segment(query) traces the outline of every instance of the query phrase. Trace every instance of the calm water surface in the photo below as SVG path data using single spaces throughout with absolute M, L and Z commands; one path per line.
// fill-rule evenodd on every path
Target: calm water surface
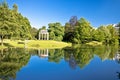
M 9 48 L 9 49 L 0 50 L 0 80 L 120 80 L 120 59 L 119 48 L 115 46 L 96 46 L 96 47 L 81 45 L 83 46 L 75 46 L 67 48 L 61 49 L 42 49 L 37 50 L 21 49 L 16 48 L 16 49 Z

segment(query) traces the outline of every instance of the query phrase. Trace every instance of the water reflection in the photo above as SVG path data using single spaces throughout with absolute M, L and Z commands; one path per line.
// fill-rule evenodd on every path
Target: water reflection
M 57 50 L 51 49 L 53 50 L 49 50 L 49 54 L 48 61 L 50 62 L 54 62 L 59 63 L 61 60 L 62 59 L 64 58 L 64 50 L 62 49 L 55 49 Z
M 74 54 L 71 54 L 68 62 L 69 62 L 69 66 L 74 69 L 76 68 L 77 64 L 77 63 L 74 56 L 72 55 Z
M 68 62 L 71 68 L 75 69 L 77 67 L 75 66 L 79 66 L 82 69 L 83 68 L 90 63 L 90 61 L 94 58 L 95 54 L 97 56 L 103 61 L 107 59 L 111 60 L 115 60 L 118 63 L 120 63 L 120 54 L 118 48 L 119 50 L 118 46 L 106 46 L 104 45 L 100 46 L 96 46 L 80 45 L 74 45 L 73 47 L 69 47 L 62 49 L 45 49 L 31 50 L 34 52 L 28 52 L 31 53 L 34 55 L 38 55 L 40 58 L 44 58 L 48 57 L 48 61 L 51 62 L 59 63 L 63 58 L 66 62 Z
M 25 52 L 28 52 L 24 49 L 14 49 L 10 48 L 8 49 L 0 50 L 1 54 L 0 52 L 0 80 L 14 80 L 16 77 L 16 72 L 20 70 L 22 67 L 26 65 L 29 60 L 30 56 L 30 55 Z
M 50 56 L 48 54 L 48 52 L 49 54 L 48 49 L 38 49 L 38 54 L 39 56 L 44 58 Z
M 118 65 L 120 62 L 120 52 L 118 46 L 103 46 L 105 45 L 99 46 L 94 46 L 78 45 L 73 45 L 72 47 L 68 47 L 63 49 L 40 49 L 36 50 L 24 49 L 14 49 L 10 48 L 8 49 L 0 50 L 0 80 L 12 80 L 16 79 L 16 73 L 19 72 L 22 67 L 26 65 L 29 61 L 30 57 L 35 56 L 40 56 L 37 58 L 48 60 L 48 63 L 57 63 L 58 65 L 60 64 L 62 60 L 66 62 L 72 70 L 74 70 L 78 69 L 78 67 L 82 70 L 90 64 L 90 62 L 95 58 L 93 57 L 97 56 L 104 62 L 105 60 L 109 60 L 113 61 L 114 60 Z M 116 71 L 116 73 L 114 73 L 119 80 L 120 78 L 120 69 L 119 67 Z M 39 65 L 38 61 L 37 64 L 38 65 Z
M 117 51 L 113 59 L 114 60 L 118 63 L 120 63 L 120 51 Z
M 69 63 L 71 68 L 76 68 L 74 67 L 79 66 L 81 68 L 83 68 L 90 63 L 91 59 L 92 60 L 94 56 L 95 55 L 99 56 L 99 59 L 100 57 L 103 62 L 104 60 L 108 59 L 112 60 L 115 56 L 118 50 L 118 47 L 116 46 L 94 46 L 96 47 L 83 45 L 81 46 L 76 46 L 78 47 L 74 46 L 69 48 L 60 49 L 56 50 L 49 50 L 49 55 L 48 59 L 50 62 L 54 62 L 59 63 L 61 59 L 63 59 Z
M 93 56 L 94 52 L 92 52 L 92 48 L 89 47 L 88 49 L 88 46 L 78 46 L 80 47 L 75 47 L 67 49 L 66 47 L 65 52 L 65 56 L 64 56 L 66 60 L 70 60 L 69 61 L 71 60 L 71 54 L 74 59 L 74 63 L 75 62 L 77 63 L 73 66 L 76 66 L 78 65 L 80 68 L 82 68 L 88 64 L 93 57 L 94 55 Z M 73 67 L 71 66 L 71 68 L 75 68 Z M 71 64 L 70 62 L 68 63 Z M 76 64 L 77 64 L 77 65 L 76 65 Z

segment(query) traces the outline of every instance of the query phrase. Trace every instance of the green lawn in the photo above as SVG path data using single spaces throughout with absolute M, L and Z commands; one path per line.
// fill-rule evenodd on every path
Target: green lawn
M 0 48 L 14 47 L 25 48 L 23 47 L 30 48 L 36 48 L 34 49 L 41 48 L 62 48 L 67 46 L 71 46 L 71 43 L 60 42 L 51 40 L 28 40 L 24 41 L 18 40 L 4 40 L 4 46 L 0 46 Z M 24 44 L 25 43 L 27 44 Z

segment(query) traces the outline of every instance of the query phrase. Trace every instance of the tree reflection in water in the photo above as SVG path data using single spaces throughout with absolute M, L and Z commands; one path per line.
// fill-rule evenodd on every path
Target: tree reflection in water
M 54 62 L 59 63 L 61 60 L 62 59 L 64 58 L 64 50 L 62 49 L 55 49 L 57 50 L 52 49 L 50 51 L 49 49 L 49 54 L 48 61 L 50 62 Z
M 107 59 L 114 60 L 115 60 L 114 57 L 115 59 L 115 54 L 116 54 L 118 50 L 118 46 L 104 46 L 106 45 L 99 46 L 95 46 L 79 45 L 73 45 L 72 47 L 68 47 L 63 49 L 48 49 L 50 50 L 46 49 L 33 50 L 23 49 L 13 49 L 9 48 L 9 49 L 0 50 L 0 80 L 14 80 L 16 77 L 16 72 L 20 70 L 21 68 L 27 64 L 29 60 L 31 55 L 37 55 L 43 58 L 48 58 L 48 61 L 51 62 L 60 63 L 61 60 L 64 60 L 69 63 L 70 68 L 75 69 L 77 68 L 75 67 L 80 67 L 80 69 L 86 68 L 84 67 L 87 66 L 94 57 L 95 55 L 99 56 L 99 58 L 103 61 Z M 118 79 L 120 74 L 119 71 L 117 71 L 118 77 Z M 118 60 L 117 62 L 119 62 Z
M 115 55 L 113 59 L 114 60 L 118 63 L 120 64 L 120 50 L 118 50 Z
M 76 66 L 78 66 L 82 69 L 83 68 L 90 63 L 90 62 L 94 57 L 95 55 L 99 56 L 102 61 L 103 61 L 107 59 L 113 60 L 114 56 L 118 49 L 118 47 L 116 46 L 104 46 L 106 45 L 98 46 L 92 46 L 82 45 L 78 45 L 76 46 L 75 44 L 75 46 L 62 49 L 58 49 L 54 50 L 55 49 L 50 49 L 49 52 L 48 61 L 50 62 L 54 62 L 58 63 L 62 60 L 60 59 L 63 59 L 68 62 L 71 68 L 75 69 Z
M 70 67 L 74 69 L 76 68 L 77 64 L 77 63 L 74 56 L 73 55 L 72 53 L 70 56 L 69 63 Z
M 16 72 L 20 70 L 21 68 L 22 67 L 26 65 L 30 58 L 30 56 L 25 49 L 14 49 L 10 48 L 8 49 L 0 50 L 1 54 L 0 52 L 0 80 L 14 80 L 16 77 Z

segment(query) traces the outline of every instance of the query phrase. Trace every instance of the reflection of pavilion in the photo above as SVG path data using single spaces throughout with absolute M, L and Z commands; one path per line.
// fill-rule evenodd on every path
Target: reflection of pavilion
M 39 49 L 38 51 L 38 55 L 43 58 L 48 57 L 48 49 Z

